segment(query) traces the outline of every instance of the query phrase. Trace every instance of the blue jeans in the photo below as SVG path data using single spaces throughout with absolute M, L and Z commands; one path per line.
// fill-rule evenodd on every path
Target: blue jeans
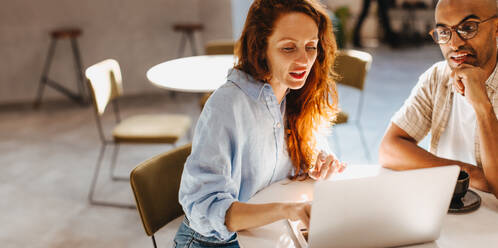
M 195 231 L 189 227 L 189 222 L 186 216 L 179 228 L 174 239 L 174 248 L 194 248 L 215 247 L 240 248 L 238 243 L 236 234 L 227 241 L 221 241 L 214 237 L 205 237 Z

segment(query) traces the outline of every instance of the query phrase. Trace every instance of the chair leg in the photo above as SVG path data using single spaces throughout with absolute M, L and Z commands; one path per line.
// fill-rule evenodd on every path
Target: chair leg
M 154 248 L 158 248 L 157 247 L 156 241 L 154 235 L 151 236 L 151 237 L 154 247 Z
M 113 150 L 112 158 L 111 162 L 110 171 L 110 176 L 111 180 L 116 181 L 129 181 L 129 177 L 120 177 L 115 175 L 115 170 L 116 166 L 117 156 L 119 152 L 120 145 L 119 144 L 115 144 Z
M 335 148 L 336 154 L 335 154 L 340 160 L 341 156 L 340 143 L 339 141 L 338 132 L 333 132 L 333 137 L 335 145 Z
M 364 149 L 364 153 L 366 158 L 369 163 L 371 162 L 371 158 L 368 146 L 365 135 L 363 131 L 363 129 L 358 120 L 356 123 L 356 125 L 359 132 L 360 138 L 360 139 L 362 143 Z
M 133 205 L 130 205 L 115 203 L 110 202 L 98 201 L 94 199 L 94 194 L 100 169 L 104 155 L 107 144 L 103 143 L 101 148 L 100 151 L 98 158 L 97 163 L 92 180 L 88 197 L 89 202 L 93 205 L 104 206 L 112 207 L 125 208 L 133 209 L 137 208 Z

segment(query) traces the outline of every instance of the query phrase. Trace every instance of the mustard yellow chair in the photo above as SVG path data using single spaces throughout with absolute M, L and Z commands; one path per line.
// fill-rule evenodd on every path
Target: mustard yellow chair
M 116 160 L 119 150 L 119 145 L 123 143 L 132 144 L 173 144 L 190 130 L 191 120 L 187 115 L 169 114 L 152 114 L 134 116 L 121 120 L 117 99 L 123 93 L 121 72 L 120 67 L 117 61 L 112 59 L 108 59 L 88 67 L 85 73 L 92 94 L 98 133 L 102 144 L 91 184 L 88 199 L 91 204 L 107 206 L 133 208 L 135 206 L 95 200 L 94 195 L 98 177 L 105 151 L 108 145 L 113 145 L 113 151 L 111 163 L 111 178 L 114 180 L 128 180 L 128 178 L 119 178 L 114 175 Z M 112 103 L 115 117 L 117 123 L 113 129 L 111 137 L 106 137 L 104 131 L 101 117 L 106 110 L 109 103 Z
M 363 105 L 364 95 L 365 80 L 372 63 L 372 56 L 366 52 L 355 50 L 339 50 L 336 55 L 335 68 L 335 72 L 339 74 L 340 77 L 337 83 L 353 88 L 359 91 L 359 99 L 356 110 L 356 116 L 353 121 L 358 131 L 364 150 L 365 156 L 369 162 L 371 158 L 366 139 L 363 129 L 360 123 Z M 343 124 L 349 122 L 349 115 L 345 112 L 341 110 L 335 120 L 335 124 Z M 338 156 L 340 155 L 339 140 L 337 133 L 332 134 L 336 144 Z
M 174 235 L 182 220 L 183 211 L 178 201 L 178 194 L 183 167 L 191 151 L 191 144 L 183 146 L 159 155 L 140 164 L 136 168 L 132 170 L 130 177 L 130 182 L 136 201 L 136 206 L 142 221 L 143 226 L 147 235 L 151 237 L 154 247 L 158 247 L 157 246 L 154 234 L 166 225 L 169 227 L 169 241 L 173 241 Z
M 205 51 L 206 55 L 215 55 L 230 54 L 234 54 L 234 48 L 235 42 L 232 40 L 214 40 L 207 42 L 205 45 Z

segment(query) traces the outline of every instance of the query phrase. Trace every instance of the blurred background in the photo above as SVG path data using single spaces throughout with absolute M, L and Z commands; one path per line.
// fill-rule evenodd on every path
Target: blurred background
M 111 0 L 103 1 L 47 0 L 41 1 L 29 0 L 3 1 L 0 10 L 0 196 L 0 245 L 6 247 L 152 247 L 145 233 L 136 210 L 91 205 L 86 199 L 101 145 L 90 91 L 83 76 L 84 69 L 110 57 L 120 62 L 124 94 L 119 99 L 121 115 L 125 117 L 145 113 L 162 113 L 186 115 L 191 119 L 191 130 L 195 127 L 204 93 L 169 90 L 153 84 L 146 76 L 147 71 L 155 65 L 181 57 L 209 54 L 209 44 L 232 44 L 240 35 L 251 0 Z M 338 45 L 341 51 L 359 51 L 371 55 L 371 61 L 367 63 L 361 89 L 339 84 L 340 108 L 349 115 L 349 120 L 335 126 L 328 140 L 334 150 L 341 159 L 349 163 L 376 163 L 379 143 L 391 117 L 401 106 L 420 75 L 434 63 L 443 59 L 439 49 L 427 34 L 434 24 L 435 0 L 322 0 L 330 12 Z M 146 159 L 173 148 L 172 144 L 135 146 L 122 144 L 115 173 L 126 178 L 135 166 Z M 94 197 L 133 205 L 134 199 L 128 182 L 110 180 L 107 161 L 103 166 Z M 115 124 L 113 114 L 104 114 L 102 118 L 104 132 L 110 133 Z M 191 138 L 188 134 L 177 140 L 176 145 L 189 143 Z M 196 74 L 195 68 L 171 73 Z M 106 154 L 102 160 L 111 161 L 111 154 Z M 159 233 L 159 239 L 167 239 L 166 234 Z M 427 139 L 422 142 L 422 146 L 427 146 Z

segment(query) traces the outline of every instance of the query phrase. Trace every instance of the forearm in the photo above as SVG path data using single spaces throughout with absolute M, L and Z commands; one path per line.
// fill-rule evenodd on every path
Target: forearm
M 495 155 L 498 151 L 498 121 L 491 104 L 485 104 L 484 106 L 475 108 L 476 112 L 479 137 L 479 142 L 481 154 L 481 159 L 484 176 L 489 186 L 489 191 L 495 195 L 498 199 L 498 156 Z
M 286 218 L 285 203 L 254 204 L 244 203 L 238 202 L 234 202 L 227 211 L 225 219 L 225 224 L 230 231 L 235 232 L 251 228 L 265 225 Z
M 468 173 L 470 177 L 470 185 L 478 190 L 489 192 L 490 190 L 489 186 L 482 169 L 476 166 L 458 161 L 446 159 L 438 157 L 418 146 L 415 140 L 397 136 L 390 136 L 388 135 L 382 140 L 379 153 L 379 161 L 383 167 L 395 170 L 403 170 L 434 167 L 449 165 L 457 165 Z
M 457 164 L 457 161 L 445 159 L 438 157 L 418 146 L 414 140 L 412 140 L 400 137 L 386 137 L 382 140 L 379 152 L 379 162 L 383 167 L 395 170 L 403 170 L 423 168 L 434 167 L 448 165 Z

